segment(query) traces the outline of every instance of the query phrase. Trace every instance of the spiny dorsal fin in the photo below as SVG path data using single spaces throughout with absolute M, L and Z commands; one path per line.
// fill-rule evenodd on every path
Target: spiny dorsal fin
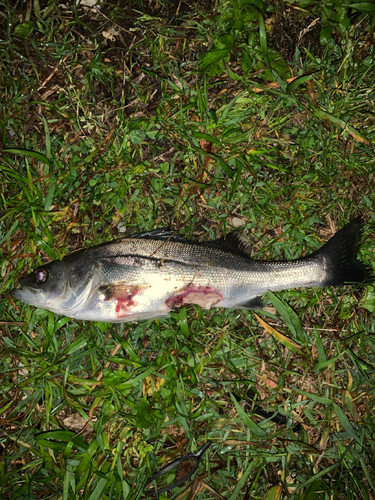
M 135 234 L 130 237 L 134 239 L 136 238 L 158 240 L 181 241 L 188 241 L 168 228 L 160 228 L 153 230 Z
M 248 242 L 240 232 L 235 231 L 230 233 L 225 237 L 219 238 L 210 242 L 204 243 L 207 245 L 222 249 L 236 254 L 247 258 L 251 258 L 252 246 L 250 242 Z

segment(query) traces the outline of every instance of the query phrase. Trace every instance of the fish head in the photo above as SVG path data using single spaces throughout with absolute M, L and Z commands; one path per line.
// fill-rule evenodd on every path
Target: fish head
M 61 314 L 68 315 L 74 317 L 74 312 L 80 309 L 87 299 L 92 289 L 92 283 L 95 277 L 98 265 L 82 257 L 77 257 L 59 261 L 55 261 L 37 268 L 34 272 L 23 278 L 19 281 L 20 288 L 11 291 L 12 296 L 28 304 L 39 307 Z

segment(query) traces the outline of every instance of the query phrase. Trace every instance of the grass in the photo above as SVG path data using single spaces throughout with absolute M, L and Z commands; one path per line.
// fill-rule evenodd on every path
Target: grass
M 258 313 L 215 309 L 206 312 L 195 306 L 174 310 L 170 319 L 115 325 L 76 321 L 13 301 L 9 293 L 22 273 L 74 250 L 162 226 L 170 226 L 188 237 L 209 240 L 243 224 L 258 259 L 292 259 L 317 248 L 355 215 L 364 214 L 368 220 L 361 258 L 373 267 L 375 141 L 373 56 L 374 9 L 371 3 L 356 4 L 360 12 L 339 3 L 223 0 L 214 5 L 128 2 L 127 6 L 110 1 L 95 11 L 57 2 L 1 3 L 0 29 L 1 99 L 0 118 L 2 149 L 0 164 L 1 186 L 0 242 L 1 276 L 1 441 L 0 490 L 3 499 L 144 499 L 143 485 L 154 471 L 184 454 L 197 451 L 209 438 L 213 443 L 202 460 L 195 478 L 165 496 L 177 499 L 371 499 L 375 495 L 374 432 L 374 288 L 300 289 L 267 296 L 269 308 Z M 279 413 L 286 418 L 280 424 L 268 418 Z

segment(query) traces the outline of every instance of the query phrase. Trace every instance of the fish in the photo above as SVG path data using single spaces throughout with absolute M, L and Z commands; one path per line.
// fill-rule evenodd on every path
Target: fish
M 264 307 L 261 296 L 270 291 L 278 291 L 300 287 L 338 287 L 348 284 L 365 284 L 373 281 L 373 275 L 369 267 L 357 258 L 363 233 L 364 221 L 362 217 L 356 217 L 345 226 L 317 251 L 298 259 L 289 261 L 264 261 L 251 259 L 251 246 L 241 233 L 235 231 L 215 240 L 204 242 L 187 240 L 167 229 L 157 229 L 73 253 L 59 261 L 53 261 L 40 267 L 19 281 L 20 288 L 10 291 L 13 297 L 27 303 L 74 319 L 115 323 L 138 321 L 168 317 L 171 310 L 184 305 L 195 304 L 206 310 L 216 307 L 222 308 L 255 310 Z

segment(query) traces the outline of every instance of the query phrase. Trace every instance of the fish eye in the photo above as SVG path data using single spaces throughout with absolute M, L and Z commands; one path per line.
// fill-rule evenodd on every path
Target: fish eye
M 35 277 L 36 281 L 40 283 L 44 283 L 47 279 L 49 275 L 49 271 L 46 269 L 42 268 L 35 270 Z

